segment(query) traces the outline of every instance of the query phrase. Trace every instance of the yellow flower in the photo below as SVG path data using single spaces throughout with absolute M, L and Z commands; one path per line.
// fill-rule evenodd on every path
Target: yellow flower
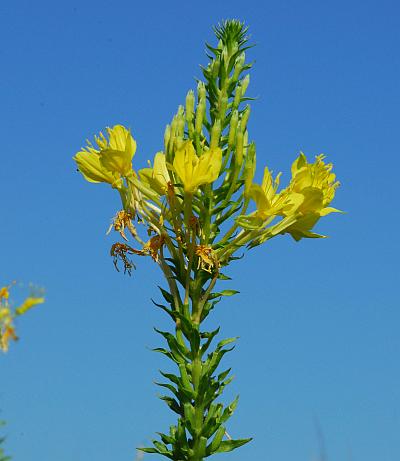
M 168 190 L 168 185 L 171 184 L 171 181 L 167 167 L 165 156 L 163 152 L 157 152 L 154 158 L 154 164 L 153 168 L 146 168 L 139 170 L 139 174 L 141 181 L 147 184 L 156 192 L 160 195 L 165 195 Z
M 324 154 L 318 155 L 314 163 L 308 163 L 304 154 L 302 152 L 292 165 L 292 178 L 287 191 L 290 195 L 293 201 L 297 203 L 296 210 L 304 214 L 311 212 L 324 216 L 332 212 L 336 212 L 340 210 L 328 206 L 334 198 L 336 189 L 339 185 L 335 175 L 332 171 L 333 165 L 324 163 Z
M 287 189 L 281 193 L 287 193 L 289 199 L 294 205 L 289 211 L 297 216 L 296 222 L 289 226 L 285 231 L 291 234 L 295 240 L 299 240 L 304 237 L 312 238 L 325 237 L 311 232 L 311 231 L 322 215 L 323 217 L 333 212 L 339 212 L 341 211 L 329 206 L 335 195 L 336 188 L 340 185 L 332 171 L 333 165 L 324 163 L 324 155 L 317 155 L 314 163 L 308 163 L 304 154 L 302 152 L 292 165 L 292 179 Z
M 98 148 L 95 148 L 89 141 L 87 146 L 77 153 L 74 157 L 79 169 L 87 181 L 96 183 L 101 182 L 109 183 L 114 187 L 120 187 L 122 183 L 121 176 L 125 177 L 130 175 L 132 170 L 132 159 L 136 150 L 136 143 L 129 130 L 121 125 L 117 125 L 112 128 L 106 128 L 108 139 L 100 132 L 99 136 L 95 136 L 95 140 Z
M 320 217 L 339 210 L 328 206 L 334 197 L 339 182 L 335 181 L 335 176 L 332 172 L 333 165 L 324 163 L 324 155 L 317 156 L 314 163 L 308 163 L 305 156 L 302 152 L 292 165 L 292 178 L 288 187 L 280 192 L 277 192 L 280 175 L 273 179 L 271 174 L 266 167 L 261 186 L 253 183 L 249 190 L 249 194 L 256 204 L 257 210 L 249 215 L 237 217 L 237 222 L 243 227 L 249 229 L 261 229 L 267 225 L 271 225 L 265 233 L 265 239 L 277 234 L 290 233 L 294 239 L 298 240 L 304 237 L 314 238 L 323 236 L 310 232 Z M 273 217 L 282 216 L 282 220 L 276 223 L 272 223 Z
M 284 210 L 289 206 L 286 195 L 276 193 L 279 186 L 281 172 L 273 179 L 271 173 L 267 167 L 265 167 L 263 179 L 261 186 L 257 184 L 252 184 L 249 190 L 249 195 L 256 202 L 257 210 L 255 216 L 264 220 L 271 216 L 282 215 Z
M 220 148 L 211 149 L 203 154 L 201 157 L 198 157 L 191 141 L 186 141 L 178 151 L 176 152 L 173 164 L 174 169 L 182 182 L 186 193 L 193 194 L 200 185 L 212 183 L 218 178 L 222 162 L 222 152 Z

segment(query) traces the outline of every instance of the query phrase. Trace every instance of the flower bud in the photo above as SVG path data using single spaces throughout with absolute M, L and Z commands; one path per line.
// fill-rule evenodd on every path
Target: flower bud
M 230 122 L 230 126 L 228 138 L 228 145 L 230 149 L 233 149 L 235 141 L 237 125 L 238 125 L 238 111 L 234 110 L 232 114 Z
M 189 124 L 192 120 L 194 115 L 194 111 L 195 99 L 193 90 L 191 90 L 187 93 L 186 100 L 186 119 Z
M 176 116 L 177 120 L 177 137 L 179 138 L 183 138 L 184 134 L 185 122 L 184 110 L 183 106 L 180 105 L 178 109 L 178 112 Z
M 239 83 L 236 88 L 233 104 L 233 108 L 237 109 L 239 106 L 241 101 L 242 95 L 242 88 L 241 83 Z
M 171 135 L 171 126 L 168 124 L 165 129 L 164 136 L 164 149 L 166 153 L 168 151 L 168 147 Z
M 206 98 L 206 90 L 205 85 L 204 83 L 200 81 L 198 84 L 197 89 L 198 99 L 199 103 L 201 100 Z
M 238 166 L 242 166 L 243 157 L 243 153 L 244 137 L 243 132 L 239 124 L 236 137 L 235 156 L 235 161 Z
M 177 128 L 178 122 L 176 114 L 173 118 L 171 125 L 170 132 L 170 136 L 168 145 L 167 154 L 168 160 L 170 160 L 170 155 L 172 155 L 175 150 L 176 146 L 175 147 L 176 141 Z
M 205 114 L 206 110 L 206 101 L 205 96 L 204 98 L 200 98 L 198 105 L 197 104 L 195 123 L 195 129 L 196 133 L 201 134 L 202 132 L 202 127 Z
M 219 119 L 217 119 L 214 124 L 212 128 L 211 134 L 210 149 L 213 149 L 218 147 L 219 146 L 221 131 L 221 123 Z
M 247 125 L 250 114 L 250 107 L 248 104 L 242 113 L 241 118 L 241 126 L 243 130 L 245 130 Z
M 218 77 L 219 73 L 220 65 L 220 60 L 219 56 L 212 62 L 211 69 L 211 75 L 214 79 Z
M 244 133 L 243 140 L 243 155 L 246 156 L 247 156 L 248 146 L 248 133 L 247 129 Z
M 253 141 L 248 148 L 248 153 L 246 157 L 244 171 L 244 178 L 245 182 L 244 195 L 246 199 L 249 198 L 249 193 L 255 173 L 256 165 L 256 149 Z
M 242 96 L 244 96 L 246 92 L 250 82 L 250 74 L 247 74 L 241 81 L 242 92 Z
M 226 111 L 228 103 L 228 99 L 227 96 L 223 95 L 225 96 L 220 97 L 219 106 L 219 117 L 222 121 L 223 120 L 225 119 Z
M 232 81 L 236 82 L 238 80 L 241 73 L 243 69 L 245 60 L 245 54 L 243 53 L 241 53 L 237 58 L 235 62 L 234 71 L 232 78 Z

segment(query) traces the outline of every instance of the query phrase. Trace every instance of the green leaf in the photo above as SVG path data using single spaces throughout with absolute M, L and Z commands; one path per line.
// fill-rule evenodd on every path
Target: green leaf
M 241 292 L 237 291 L 238 290 L 223 290 L 223 291 L 216 293 L 212 293 L 209 297 L 210 300 L 223 296 L 232 296 Z
M 231 337 L 233 338 L 228 338 L 221 341 L 217 344 L 216 351 L 218 351 L 222 349 L 225 345 L 230 344 L 236 341 L 239 337 Z
M 245 439 L 240 439 L 232 440 L 222 441 L 218 449 L 215 453 L 229 452 L 251 441 L 252 439 L 253 438 L 249 438 Z
M 218 429 L 212 441 L 209 446 L 208 446 L 206 451 L 207 455 L 208 456 L 216 452 L 218 452 L 218 448 L 220 447 L 222 440 L 225 434 L 225 427 L 221 425 Z
M 166 388 L 169 390 L 179 399 L 179 392 L 173 385 L 166 383 L 155 382 L 156 385 L 160 387 Z
M 162 294 L 165 300 L 171 305 L 175 304 L 174 303 L 174 300 L 172 295 L 167 291 L 161 287 L 159 285 L 158 287 Z
M 218 275 L 218 279 L 223 280 L 232 280 L 232 278 L 220 272 Z
M 173 398 L 169 396 L 160 396 L 160 399 L 166 402 L 166 403 L 171 409 L 172 410 L 179 415 L 183 416 L 181 408 L 178 402 Z
M 170 309 L 164 305 L 160 304 L 156 302 L 151 298 L 151 301 L 154 305 L 158 307 L 167 313 L 174 321 L 176 320 L 174 311 Z
M 150 453 L 154 454 L 159 453 L 157 449 L 150 447 L 151 448 L 147 447 L 140 447 L 136 449 L 145 453 Z
M 231 368 L 229 368 L 223 372 L 220 373 L 217 377 L 218 381 L 222 381 L 227 377 L 231 370 Z
M 162 454 L 172 459 L 173 459 L 172 454 L 165 445 L 165 444 L 156 440 L 152 440 L 154 445 L 158 451 L 158 453 Z
M 220 419 L 220 423 L 224 423 L 231 417 L 235 410 L 237 406 L 239 400 L 239 396 L 237 396 L 232 403 L 225 408 Z

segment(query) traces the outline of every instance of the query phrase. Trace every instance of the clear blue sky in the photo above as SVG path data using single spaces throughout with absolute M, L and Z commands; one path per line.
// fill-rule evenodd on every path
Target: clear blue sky
M 319 444 L 317 425 L 322 430 L 329 461 L 399 461 L 400 408 L 399 213 L 397 202 L 399 175 L 399 3 L 395 1 L 236 1 L 170 2 L 106 1 L 16 1 L 0 3 L 0 80 L 1 180 L 0 281 L 34 282 L 47 288 L 47 302 L 18 323 L 21 339 L 0 362 L 0 416 L 8 420 L 8 449 L 16 461 L 133 461 L 136 446 L 147 443 L 156 431 L 164 430 L 172 417 L 156 395 L 159 391 L 152 383 L 166 363 L 149 349 L 161 344 L 152 326 L 167 327 L 167 320 L 149 302 L 158 296 L 156 285 L 162 281 L 155 265 L 143 259 L 131 278 L 115 271 L 108 252 L 116 237 L 105 235 L 111 217 L 119 207 L 118 198 L 108 186 L 87 184 L 77 172 L 71 158 L 88 137 L 108 125 L 122 123 L 130 126 L 138 143 L 137 166 L 143 166 L 162 146 L 163 131 L 205 62 L 204 41 L 213 41 L 211 26 L 223 18 L 234 17 L 247 21 L 256 46 L 248 56 L 256 60 L 249 93 L 260 98 L 253 104 L 249 135 L 256 141 L 259 171 L 265 163 L 288 178 L 289 165 L 301 149 L 310 156 L 324 152 L 334 164 L 342 185 L 333 204 L 349 213 L 328 216 L 317 229 L 331 238 L 296 242 L 285 236 L 253 251 L 230 268 L 235 282 L 225 286 L 239 289 L 242 293 L 219 304 L 210 325 L 223 324 L 222 335 L 240 337 L 238 347 L 224 362 L 233 366 L 236 377 L 226 397 L 241 393 L 241 402 L 228 430 L 234 437 L 254 436 L 254 442 L 230 455 L 220 455 L 221 460 L 315 461 Z

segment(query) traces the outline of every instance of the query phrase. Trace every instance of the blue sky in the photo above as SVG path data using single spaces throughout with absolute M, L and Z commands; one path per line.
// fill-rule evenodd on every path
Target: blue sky
M 1 74 L 0 81 L 2 227 L 0 231 L 0 281 L 33 282 L 46 288 L 47 302 L 18 323 L 21 339 L 0 362 L 0 416 L 7 420 L 7 448 L 16 461 L 133 461 L 136 446 L 148 443 L 156 431 L 164 431 L 171 419 L 152 382 L 167 364 L 149 349 L 161 343 L 151 327 L 167 327 L 168 321 L 149 302 L 158 296 L 156 285 L 163 282 L 155 264 L 141 259 L 131 279 L 115 271 L 108 252 L 116 238 L 104 234 L 119 205 L 118 198 L 108 186 L 87 184 L 77 172 L 71 158 L 91 135 L 117 122 L 130 126 L 138 143 L 137 166 L 143 166 L 162 146 L 163 131 L 206 61 L 203 42 L 213 40 L 211 26 L 226 17 L 244 19 L 257 46 L 248 53 L 255 62 L 248 93 L 256 97 L 249 124 L 250 136 L 256 142 L 259 172 L 265 164 L 288 177 L 289 166 L 300 150 L 311 156 L 324 152 L 333 163 L 342 185 L 333 204 L 348 214 L 327 216 L 317 229 L 331 238 L 295 243 L 285 236 L 253 251 L 229 269 L 234 281 L 225 285 L 242 293 L 219 304 L 209 325 L 222 324 L 223 336 L 241 336 L 237 348 L 225 361 L 236 373 L 226 399 L 240 392 L 241 402 L 228 430 L 235 437 L 254 436 L 254 442 L 222 458 L 234 460 L 314 461 L 318 455 L 322 432 L 329 461 L 389 461 L 400 459 L 400 370 L 398 234 L 400 219 L 396 204 L 399 164 L 399 3 L 394 1 L 221 1 L 185 2 L 83 1 L 16 1 L 0 3 Z M 25 292 L 22 288 L 15 292 L 16 299 Z

